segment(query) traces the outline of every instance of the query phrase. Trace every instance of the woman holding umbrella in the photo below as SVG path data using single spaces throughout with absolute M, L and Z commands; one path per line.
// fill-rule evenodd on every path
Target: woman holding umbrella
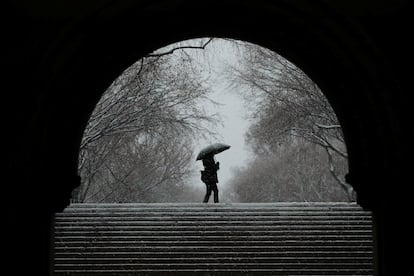
M 230 146 L 225 144 L 219 143 L 215 143 L 201 150 L 198 155 L 196 160 L 202 160 L 204 168 L 204 171 L 201 171 L 201 179 L 206 185 L 206 194 L 203 201 L 205 203 L 207 203 L 209 199 L 212 192 L 214 192 L 214 202 L 217 203 L 219 202 L 218 195 L 218 190 L 217 185 L 218 181 L 217 172 L 219 169 L 219 162 L 215 162 L 214 155 L 226 150 L 230 148 Z
M 202 173 L 202 180 L 206 185 L 206 194 L 203 201 L 205 203 L 207 203 L 213 190 L 214 193 L 214 202 L 217 203 L 219 202 L 218 195 L 218 190 L 217 185 L 218 181 L 217 172 L 219 169 L 219 162 L 215 162 L 214 157 L 212 154 L 207 156 L 203 159 L 202 160 L 204 168 L 204 171 L 200 172 Z

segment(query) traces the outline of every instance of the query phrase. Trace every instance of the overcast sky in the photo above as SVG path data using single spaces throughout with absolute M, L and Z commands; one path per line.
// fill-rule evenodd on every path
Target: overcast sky
M 218 175 L 220 184 L 223 188 L 232 175 L 232 168 L 243 166 L 249 158 L 249 151 L 244 139 L 247 130 L 249 126 L 249 122 L 246 118 L 246 110 L 242 99 L 239 92 L 235 86 L 231 84 L 225 76 L 225 70 L 228 69 L 228 65 L 236 65 L 238 60 L 239 51 L 233 46 L 231 42 L 219 39 L 216 39 L 208 46 L 202 55 L 198 52 L 194 53 L 200 62 L 200 66 L 205 66 L 205 73 L 210 77 L 210 88 L 213 92 L 209 97 L 220 105 L 216 105 L 205 103 L 204 106 L 209 114 L 219 114 L 222 120 L 222 124 L 215 129 L 219 136 L 217 139 L 212 138 L 204 140 L 200 140 L 196 148 L 195 157 L 199 150 L 210 143 L 219 142 L 229 144 L 232 148 L 215 156 L 216 160 L 220 162 L 220 168 Z M 199 171 L 203 169 L 201 161 L 198 161 L 196 166 Z M 196 177 L 199 181 L 199 174 L 197 171 Z
M 215 93 L 212 95 L 212 99 L 221 104 L 218 106 L 209 106 L 210 112 L 217 113 L 221 116 L 223 124 L 217 127 L 216 130 L 219 135 L 217 139 L 212 138 L 205 141 L 201 140 L 197 146 L 197 150 L 211 143 L 218 142 L 229 144 L 232 147 L 226 151 L 216 155 L 216 160 L 220 162 L 219 180 L 222 186 L 231 178 L 231 168 L 241 166 L 245 164 L 249 157 L 247 145 L 245 144 L 244 137 L 248 127 L 248 122 L 245 118 L 246 112 L 242 101 L 234 91 L 230 91 L 221 86 L 217 85 L 214 89 Z M 200 170 L 204 168 L 199 160 L 197 165 Z M 199 152 L 197 151 L 195 155 Z

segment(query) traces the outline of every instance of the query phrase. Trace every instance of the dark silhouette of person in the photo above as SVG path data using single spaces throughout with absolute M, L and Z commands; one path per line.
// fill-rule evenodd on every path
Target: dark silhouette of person
M 214 202 L 217 203 L 219 202 L 218 193 L 217 183 L 218 183 L 217 171 L 219 170 L 219 162 L 215 162 L 214 157 L 214 155 L 210 155 L 201 160 L 203 161 L 204 171 L 201 171 L 202 177 L 201 176 L 202 181 L 206 184 L 206 194 L 203 201 L 206 204 L 209 200 L 211 193 L 214 192 Z

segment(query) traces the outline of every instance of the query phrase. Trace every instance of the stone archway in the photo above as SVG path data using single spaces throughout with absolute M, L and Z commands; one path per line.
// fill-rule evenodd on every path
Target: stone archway
M 73 57 L 69 59 L 75 81 L 72 87 L 67 87 L 68 80 L 58 80 L 58 83 L 64 83 L 65 87 L 58 88 L 59 91 L 85 90 L 84 94 L 92 98 L 82 100 L 81 110 L 90 110 L 100 96 L 100 92 L 121 71 L 140 57 L 163 43 L 202 35 L 206 33 L 213 34 L 219 37 L 228 34 L 234 37 L 257 43 L 276 51 L 297 64 L 320 85 L 336 111 L 343 127 L 350 156 L 350 174 L 348 178 L 359 194 L 359 202 L 367 207 L 375 204 L 374 200 L 367 194 L 372 192 L 369 188 L 365 188 L 367 181 L 363 180 L 373 176 L 376 170 L 389 171 L 388 164 L 382 162 L 377 148 L 385 150 L 387 155 L 392 154 L 393 149 L 388 147 L 387 127 L 383 125 L 388 119 L 378 121 L 379 116 L 389 117 L 386 109 L 378 106 L 386 106 L 386 95 L 382 94 L 383 87 L 373 79 L 372 70 L 375 65 L 375 49 L 368 43 L 361 44 L 361 47 L 355 47 L 359 40 L 364 38 L 364 33 L 355 26 L 355 22 L 342 18 L 312 17 L 331 10 L 327 7 L 289 6 L 274 6 L 264 12 L 259 4 L 253 6 L 239 5 L 228 5 L 206 7 L 202 14 L 207 16 L 207 20 L 198 20 L 197 12 L 202 12 L 195 6 L 188 4 L 166 11 L 162 11 L 162 16 L 168 24 L 158 26 L 149 15 L 136 22 L 136 9 L 140 9 L 138 4 L 120 14 L 111 15 L 108 21 L 106 12 L 110 12 L 111 8 L 103 10 L 101 15 L 97 15 L 99 24 L 91 24 L 83 30 L 86 39 Z M 219 12 L 214 19 L 208 17 L 208 12 Z M 88 67 L 83 66 L 84 61 L 88 59 Z M 227 14 L 232 14 L 231 20 L 227 20 Z M 252 14 L 247 9 L 254 6 Z M 295 15 L 302 13 L 307 15 L 302 17 Z M 280 26 L 276 30 L 271 26 Z M 139 35 L 132 35 L 138 30 Z M 145 26 L 143 33 L 140 27 Z M 253 20 L 245 20 L 250 16 Z M 119 37 L 121 42 L 117 39 L 112 37 Z M 142 41 L 149 42 L 142 45 Z
M 163 45 L 193 37 L 207 36 L 228 37 L 249 41 L 276 51 L 302 68 L 325 92 L 340 120 L 346 139 L 349 156 L 350 173 L 348 179 L 357 191 L 361 205 L 374 211 L 377 217 L 379 268 L 381 275 L 395 275 L 394 270 L 400 267 L 403 254 L 394 254 L 404 239 L 410 237 L 404 222 L 394 218 L 392 206 L 401 204 L 407 206 L 410 188 L 404 179 L 409 176 L 411 160 L 408 151 L 412 136 L 404 126 L 409 125 L 407 93 L 410 89 L 408 67 L 404 60 L 409 57 L 410 47 L 405 41 L 409 15 L 403 1 L 360 4 L 357 0 L 334 4 L 284 1 L 272 4 L 262 1 L 213 1 L 198 3 L 183 1 L 168 3 L 163 1 L 147 3 L 131 1 L 127 3 L 90 1 L 86 4 L 51 4 L 46 2 L 33 4 L 18 1 L 10 7 L 10 27 L 5 33 L 8 43 L 4 64 L 9 67 L 9 71 L 3 74 L 6 80 L 4 90 L 17 92 L 5 94 L 5 102 L 11 103 L 4 109 L 8 134 L 6 156 L 8 163 L 6 177 L 9 183 L 16 183 L 6 187 L 5 194 L 17 195 L 21 204 L 15 207 L 13 197 L 6 199 L 6 217 L 10 222 L 10 243 L 12 264 L 16 264 L 19 253 L 28 243 L 31 250 L 24 256 L 38 256 L 38 264 L 32 269 L 47 270 L 49 216 L 67 205 L 71 190 L 79 183 L 76 175 L 78 148 L 84 126 L 95 104 L 106 87 L 125 68 L 146 53 Z M 34 215 L 24 222 L 15 221 L 30 208 Z M 30 234 L 22 238 L 27 225 L 37 225 Z M 357 16 L 375 14 L 375 19 Z M 38 248 L 43 248 L 43 254 L 36 254 Z M 393 53 L 396 57 L 390 58 L 386 53 Z

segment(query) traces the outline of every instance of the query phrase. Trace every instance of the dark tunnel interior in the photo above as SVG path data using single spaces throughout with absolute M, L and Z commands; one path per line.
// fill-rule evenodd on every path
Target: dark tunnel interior
M 347 180 L 357 192 L 359 205 L 373 212 L 376 243 L 376 275 L 402 275 L 411 265 L 413 235 L 410 226 L 414 208 L 410 205 L 412 186 L 410 179 L 413 167 L 412 148 L 413 135 L 410 97 L 412 93 L 412 43 L 410 39 L 412 18 L 411 2 L 406 0 L 392 1 L 276 1 L 272 2 L 261 0 L 231 1 L 48 1 L 39 1 L 7 1 L 3 10 L 2 93 L 3 132 L 4 144 L 3 203 L 6 215 L 4 222 L 7 255 L 6 268 L 29 275 L 48 275 L 50 271 L 51 246 L 53 214 L 68 206 L 72 190 L 81 182 L 76 172 L 80 141 L 89 116 L 106 88 L 122 71 L 147 53 L 174 42 L 197 37 L 225 37 L 248 41 L 272 49 L 297 65 L 322 88 L 341 122 L 349 155 L 349 170 Z

